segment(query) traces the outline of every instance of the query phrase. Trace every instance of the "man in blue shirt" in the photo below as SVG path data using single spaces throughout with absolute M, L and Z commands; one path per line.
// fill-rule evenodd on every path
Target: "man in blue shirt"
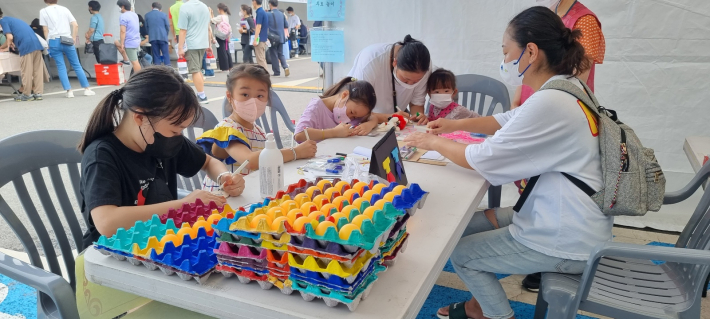
M 97 63 L 99 63 L 99 46 L 104 43 L 104 22 L 102 17 L 100 13 L 101 4 L 97 1 L 88 1 L 89 11 L 92 15 L 90 22 L 90 26 L 89 30 L 85 34 L 86 39 L 86 43 L 92 43 L 94 49 L 94 53 Z
M 170 31 L 170 25 L 167 15 L 161 11 L 162 5 L 156 1 L 152 5 L 152 11 L 145 14 L 145 24 L 148 34 L 148 38 L 152 48 L 154 66 L 162 63 L 167 66 L 171 66 L 169 53 L 168 35 Z
M 262 8 L 263 0 L 252 0 L 252 6 L 255 11 L 256 18 L 255 21 L 256 25 L 255 32 L 256 35 L 252 44 L 253 45 L 257 60 L 257 64 L 267 69 L 266 54 L 266 42 L 268 38 L 269 24 L 269 18 L 264 9 Z
M 42 53 L 43 48 L 38 39 L 36 34 L 28 24 L 19 19 L 11 17 L 4 17 L 1 9 L 0 12 L 0 25 L 7 39 L 5 43 L 0 48 L 0 52 L 7 52 L 11 47 L 19 52 L 21 59 L 22 92 L 15 97 L 15 101 L 29 101 L 42 99 L 44 72 Z
M 280 41 L 277 43 L 271 43 L 271 47 L 269 48 L 268 53 L 270 56 L 273 73 L 273 76 L 280 76 L 280 70 L 279 61 L 283 68 L 286 76 L 290 76 L 290 71 L 283 51 L 283 47 L 288 37 L 288 21 L 283 11 L 278 9 L 278 0 L 269 0 L 271 10 L 269 14 L 269 33 L 280 35 Z

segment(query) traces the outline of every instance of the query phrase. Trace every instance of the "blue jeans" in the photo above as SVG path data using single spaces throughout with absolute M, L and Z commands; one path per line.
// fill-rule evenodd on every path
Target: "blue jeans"
M 171 66 L 170 57 L 170 51 L 167 41 L 157 40 L 155 41 L 150 41 L 151 46 L 152 50 L 153 64 L 156 65 L 161 65 L 161 63 L 167 66 Z
M 68 77 L 67 70 L 64 59 L 65 55 L 75 72 L 80 82 L 80 85 L 84 88 L 88 88 L 89 84 L 83 69 L 81 65 L 74 45 L 67 45 L 61 44 L 60 39 L 50 39 L 48 43 L 50 55 L 55 62 L 60 80 L 64 90 L 70 90 L 71 86 Z
M 533 250 L 517 242 L 510 233 L 508 228 L 515 213 L 511 208 L 496 208 L 496 220 L 500 228 L 496 229 L 483 211 L 476 212 L 469 223 L 451 256 L 451 261 L 457 274 L 462 280 L 480 305 L 485 317 L 493 319 L 508 319 L 514 315 L 502 286 L 496 277 L 494 273 L 511 274 L 527 274 L 541 272 L 555 272 L 576 274 L 583 273 L 587 261 L 570 260 L 549 256 Z

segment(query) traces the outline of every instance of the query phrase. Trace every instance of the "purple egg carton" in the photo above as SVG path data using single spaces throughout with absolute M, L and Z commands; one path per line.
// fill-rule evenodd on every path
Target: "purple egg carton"
M 266 249 L 254 247 L 246 245 L 236 245 L 231 243 L 225 242 L 220 242 L 218 246 L 213 252 L 219 255 L 228 256 L 238 258 L 244 258 L 260 260 L 265 260 L 267 255 L 267 251 Z
M 390 239 L 398 235 L 399 231 L 403 228 L 406 227 L 406 224 L 411 215 L 409 214 L 405 214 L 404 216 L 395 223 L 388 237 L 388 239 Z
M 206 205 L 199 198 L 193 203 L 185 203 L 178 209 L 169 209 L 168 213 L 159 216 L 161 222 L 164 223 L 169 219 L 173 219 L 176 225 L 180 225 L 184 222 L 188 222 L 191 226 L 196 221 L 199 216 L 203 216 L 206 220 L 210 216 L 213 210 L 218 210 L 219 214 L 223 212 L 224 208 L 217 205 L 215 202 L 211 201 Z
M 321 241 L 303 236 L 302 240 L 296 236 L 291 236 L 290 240 L 289 245 L 302 249 L 304 248 L 335 255 L 346 257 L 351 257 L 355 255 L 361 248 L 356 246 L 347 245 L 343 245 L 333 242 L 329 242 Z M 324 247 L 323 243 L 327 243 Z

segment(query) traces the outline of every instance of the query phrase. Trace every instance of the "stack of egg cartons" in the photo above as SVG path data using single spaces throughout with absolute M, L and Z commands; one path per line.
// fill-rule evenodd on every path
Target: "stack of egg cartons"
M 159 269 L 167 275 L 177 274 L 181 278 L 185 280 L 195 279 L 199 283 L 203 283 L 215 268 L 217 261 L 213 252 L 216 242 L 212 225 L 218 222 L 221 218 L 233 216 L 234 212 L 228 205 L 224 207 L 218 207 L 212 202 L 208 205 L 203 204 L 199 199 L 195 203 L 183 205 L 180 210 L 172 210 L 162 216 L 154 215 L 148 222 L 137 221 L 134 226 L 127 230 L 119 228 L 114 236 L 109 237 L 101 236 L 95 244 L 96 249 L 106 255 L 110 255 L 120 260 L 127 260 L 136 266 L 142 264 L 149 269 L 154 270 Z M 175 219 L 183 226 L 177 229 Z

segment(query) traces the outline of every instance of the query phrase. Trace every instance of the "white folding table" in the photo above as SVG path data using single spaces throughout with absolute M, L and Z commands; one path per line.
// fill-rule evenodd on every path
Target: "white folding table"
M 106 256 L 91 248 L 85 253 L 85 272 L 89 281 L 208 315 L 221 318 L 414 318 L 418 313 L 489 185 L 477 172 L 465 169 L 453 164 L 442 166 L 405 162 L 405 169 L 409 183 L 417 183 L 430 194 L 423 209 L 419 209 L 406 225 L 410 235 L 406 250 L 398 256 L 396 263 L 385 272 L 380 273 L 368 297 L 352 313 L 342 304 L 332 308 L 326 306 L 322 300 L 304 301 L 298 292 L 288 295 L 282 294 L 278 289 L 262 290 L 256 283 L 242 284 L 234 277 L 226 278 L 218 273 L 212 274 L 204 285 L 199 285 L 195 280 L 183 281 L 177 275 L 170 276 Z M 352 138 L 327 140 L 318 144 L 318 155 L 333 155 L 337 152 L 349 153 L 357 146 L 372 147 L 379 139 L 371 137 L 350 137 Z M 235 207 L 259 201 L 258 172 L 246 177 L 247 188 L 242 196 L 229 199 L 229 204 Z M 285 164 L 286 184 L 295 183 L 300 177 L 296 168 L 303 165 L 305 160 Z

